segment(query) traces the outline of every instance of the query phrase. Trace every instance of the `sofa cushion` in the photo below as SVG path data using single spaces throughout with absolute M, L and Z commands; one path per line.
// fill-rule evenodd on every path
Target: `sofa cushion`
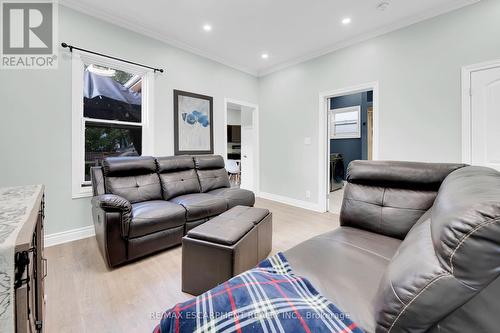
M 205 156 L 195 156 L 194 160 L 202 192 L 207 192 L 215 189 L 222 188 L 229 188 L 230 186 L 229 178 L 227 172 L 224 167 L 224 161 L 221 156 L 213 155 Z
M 484 167 L 467 167 L 453 173 L 445 180 L 436 200 L 432 214 L 431 235 L 439 259 L 443 266 L 464 283 L 474 288 L 483 287 L 500 275 L 500 172 Z
M 154 200 L 158 200 L 162 199 L 160 181 L 156 169 L 156 163 L 154 157 L 114 157 L 112 158 L 106 158 L 103 162 L 103 170 L 105 177 L 105 187 L 106 193 L 120 196 L 128 200 L 132 203 Z
M 132 203 L 154 200 L 158 200 L 162 199 L 161 192 L 161 188 L 158 176 L 155 172 L 154 174 L 143 175 L 123 177 L 107 177 L 105 181 L 106 187 L 106 193 L 113 194 L 123 197 Z
M 345 188 L 341 211 L 341 221 L 342 225 L 355 227 L 397 238 L 403 239 L 411 228 L 418 220 L 432 205 L 437 195 L 437 191 L 423 190 L 417 190 L 390 188 L 357 184 L 348 184 Z
M 196 169 L 202 170 L 215 169 L 220 169 L 225 167 L 223 158 L 219 155 L 199 155 L 193 157 Z
M 104 159 L 102 164 L 103 168 L 104 176 L 109 177 L 118 177 L 139 175 L 155 173 L 157 169 L 157 166 L 154 158 L 149 156 L 136 156 L 132 157 L 109 157 Z
M 170 199 L 169 201 L 183 206 L 186 211 L 186 221 L 193 221 L 210 217 L 218 215 L 223 212 L 227 210 L 227 203 L 225 199 L 212 195 L 204 193 L 194 193 L 180 196 Z
M 236 188 L 220 188 L 213 190 L 209 191 L 206 193 L 221 197 L 222 197 L 227 201 L 228 205 L 228 210 L 236 206 L 248 206 L 250 207 L 254 205 L 255 201 L 255 197 L 254 193 L 248 190 Z
M 373 305 L 379 283 L 391 259 L 401 242 L 400 240 L 358 229 L 347 227 L 341 227 L 335 230 L 313 238 L 302 243 L 284 253 L 292 268 L 297 275 L 306 277 L 321 293 L 344 312 L 366 332 L 375 332 L 375 315 Z
M 347 178 L 348 183 L 345 189 L 340 218 L 341 225 L 360 228 L 388 236 L 404 239 L 407 233 L 419 218 L 432 206 L 441 183 L 449 173 L 465 166 L 461 164 L 447 164 L 385 161 L 354 161 L 349 164 Z
M 415 162 L 393 161 L 354 161 L 349 164 L 347 172 L 347 179 L 350 183 L 376 186 L 380 186 L 398 188 L 406 188 L 437 191 L 439 189 L 442 182 L 450 173 L 465 166 L 464 164 L 427 163 Z
M 175 156 L 161 157 L 156 158 L 158 166 L 159 173 L 170 172 L 180 171 L 194 169 L 195 167 L 193 157 L 188 155 L 183 155 L 179 156 Z
M 132 238 L 143 236 L 156 232 L 184 225 L 185 223 L 185 209 L 180 205 L 163 200 L 157 200 L 153 201 L 149 201 L 132 204 L 132 217 L 129 230 L 129 237 Z
M 491 169 L 480 167 L 465 167 L 452 173 L 444 180 L 431 211 L 423 216 L 410 231 L 389 265 L 379 288 L 379 295 L 376 303 L 377 323 L 377 330 L 384 331 L 427 332 L 445 317 L 467 302 L 500 276 L 500 173 Z M 461 316 L 472 322 L 477 320 L 481 307 L 474 309 L 462 309 Z
M 162 187 L 163 197 L 166 200 L 182 195 L 193 193 L 199 193 L 201 190 L 197 174 L 194 168 L 194 162 L 192 156 L 175 156 L 171 157 L 163 157 L 157 159 Z

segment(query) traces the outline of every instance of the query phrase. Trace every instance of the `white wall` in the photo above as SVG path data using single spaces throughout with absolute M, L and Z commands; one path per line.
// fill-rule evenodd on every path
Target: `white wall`
M 1 154 L 0 171 L 0 187 L 43 182 L 46 186 L 47 214 L 46 234 L 92 225 L 89 198 L 71 200 L 71 61 L 67 50 L 60 49 L 59 70 L 0 70 L 0 77 L 0 150 Z M 155 83 L 155 151 L 157 156 L 173 154 L 173 88 L 214 96 L 215 152 L 222 153 L 224 148 L 224 98 L 246 100 L 257 103 L 258 94 L 257 79 L 251 76 L 204 58 L 180 50 L 160 42 L 76 12 L 60 6 L 59 17 L 60 41 L 86 48 L 166 69 L 166 74 L 157 76 Z
M 155 148 L 157 156 L 173 154 L 172 89 L 180 89 L 214 96 L 215 151 L 222 154 L 224 146 L 224 97 L 260 104 L 261 191 L 314 203 L 318 202 L 317 127 L 318 93 L 371 81 L 380 82 L 381 159 L 460 162 L 460 68 L 464 65 L 500 58 L 500 0 L 484 0 L 478 4 L 324 56 L 258 79 L 228 67 L 65 8 L 60 8 L 60 41 L 164 68 L 167 74 L 157 76 L 155 84 Z M 46 230 L 49 234 L 91 225 L 90 199 L 71 199 L 71 61 L 66 49 L 60 51 L 59 70 L 0 70 L 0 154 L 0 186 L 43 183 L 47 186 L 47 219 Z M 304 137 L 312 137 L 312 145 L 304 145 Z M 312 198 L 305 199 L 306 190 L 311 190 Z
M 481 3 L 450 13 L 289 68 L 262 78 L 259 82 L 259 101 L 261 113 L 261 191 L 318 204 L 318 97 L 319 93 L 378 80 L 380 87 L 380 159 L 427 161 L 461 162 L 461 97 L 460 76 L 461 66 L 500 58 L 500 0 L 483 0 Z M 304 145 L 304 137 L 312 137 L 312 145 Z M 309 200 L 304 196 L 308 189 L 313 194 Z

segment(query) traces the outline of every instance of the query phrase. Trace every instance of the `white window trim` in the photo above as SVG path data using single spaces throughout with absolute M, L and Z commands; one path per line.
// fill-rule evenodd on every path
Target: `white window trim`
M 80 52 L 74 50 L 72 53 L 72 198 L 80 198 L 92 196 L 92 186 L 83 186 L 84 168 L 84 160 L 85 144 L 84 137 L 85 133 L 84 126 L 86 120 L 83 116 L 83 89 L 84 63 L 92 63 L 128 72 L 134 74 L 143 76 L 142 91 L 142 121 L 140 124 L 142 127 L 142 156 L 150 156 L 154 155 L 154 130 L 153 126 L 154 106 L 154 72 L 144 68 L 104 57 Z M 129 123 L 121 121 L 103 120 L 97 120 L 103 123 L 128 124 L 137 126 L 139 123 Z
M 333 139 L 350 139 L 354 138 L 358 139 L 361 138 L 361 106 L 354 106 L 352 107 L 338 108 L 334 109 L 330 109 L 330 131 L 331 129 L 330 138 Z M 353 135 L 345 134 L 335 134 L 335 127 L 334 114 L 347 113 L 349 112 L 357 112 L 357 119 L 358 117 L 357 126 L 357 134 Z

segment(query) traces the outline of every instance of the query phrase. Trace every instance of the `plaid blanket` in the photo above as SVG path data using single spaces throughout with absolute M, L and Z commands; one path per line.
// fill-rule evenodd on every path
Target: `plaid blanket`
M 318 293 L 308 280 L 293 274 L 292 269 L 283 254 L 279 254 L 264 261 L 255 268 L 241 274 L 205 293 L 191 300 L 176 305 L 171 309 L 165 312 L 159 325 L 155 328 L 154 333 L 201 332 L 211 333 L 220 332 L 235 332 L 239 333 L 252 332 L 274 333 L 281 332 L 298 332 L 319 333 L 323 332 L 346 333 L 363 333 L 363 331 L 332 303 Z

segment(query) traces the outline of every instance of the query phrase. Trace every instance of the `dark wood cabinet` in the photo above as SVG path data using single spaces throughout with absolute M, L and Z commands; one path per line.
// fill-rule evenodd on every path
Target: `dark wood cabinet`
M 226 140 L 230 143 L 240 143 L 241 141 L 241 126 L 237 125 L 228 125 L 227 128 L 227 136 L 228 140 Z
M 15 293 L 15 311 L 16 333 L 28 333 L 43 332 L 44 310 L 45 306 L 44 287 L 44 280 L 47 273 L 46 259 L 43 257 L 44 251 L 43 229 L 45 205 L 43 188 L 31 209 L 33 210 L 19 232 L 16 242 L 15 249 L 15 281 L 14 285 Z

